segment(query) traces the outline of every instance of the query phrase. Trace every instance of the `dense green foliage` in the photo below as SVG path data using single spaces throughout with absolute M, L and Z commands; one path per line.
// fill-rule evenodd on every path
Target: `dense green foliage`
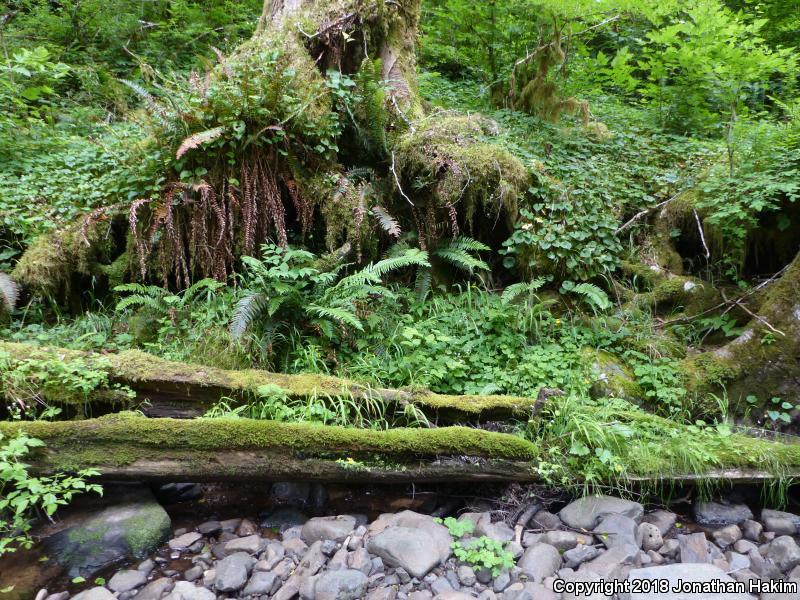
M 543 417 L 499 425 L 544 449 L 533 467 L 543 480 L 559 486 L 625 486 L 629 474 L 700 473 L 724 464 L 761 465 L 780 471 L 784 455 L 773 457 L 734 429 L 738 423 L 795 432 L 800 410 L 782 382 L 765 383 L 764 397 L 729 391 L 731 366 L 715 359 L 756 318 L 757 361 L 788 343 L 779 329 L 754 317 L 771 277 L 782 273 L 800 249 L 800 126 L 795 42 L 800 21 L 788 3 L 710 0 L 426 0 L 423 5 L 416 80 L 406 100 L 382 74 L 382 61 L 346 52 L 363 42 L 354 19 L 330 36 L 280 28 L 251 37 L 263 3 L 252 0 L 26 2 L 0 17 L 0 152 L 0 269 L 20 279 L 22 302 L 0 301 L 0 338 L 100 352 L 137 348 L 171 360 L 229 368 L 336 374 L 373 386 L 429 390 L 444 394 L 547 396 Z M 376 429 L 431 425 L 419 412 L 345 394 L 296 400 L 278 386 L 263 386 L 246 402 L 221 397 L 205 417 L 317 423 Z M 61 416 L 47 391 L 55 386 L 81 400 L 99 391 L 118 397 L 131 394 L 111 384 L 101 360 L 64 362 L 0 356 L 0 389 L 9 417 L 28 420 Z M 456 549 L 459 561 L 496 570 L 508 561 L 502 550 L 482 538 Z M 17 460 L 37 442 L 21 437 L 0 449 L 0 482 L 25 482 Z M 55 478 L 45 512 L 83 484 L 79 478 Z M 363 469 L 361 462 L 342 460 L 342 469 Z M 18 294 L 0 278 L 4 299 Z
M 41 440 L 21 434 L 7 440 L 0 433 L 0 556 L 6 553 L 14 552 L 20 548 L 30 548 L 33 544 L 33 540 L 29 535 L 33 518 L 40 516 L 51 518 L 59 507 L 68 504 L 75 495 L 82 493 L 102 493 L 102 488 L 98 484 L 87 483 L 87 479 L 99 473 L 92 469 L 83 470 L 73 475 L 60 474 L 50 477 L 37 477 L 31 474 L 23 460 L 31 450 L 45 445 Z

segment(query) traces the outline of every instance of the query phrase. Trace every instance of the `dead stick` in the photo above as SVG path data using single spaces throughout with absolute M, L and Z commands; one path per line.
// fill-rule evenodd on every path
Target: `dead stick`
M 693 207 L 693 212 L 697 225 L 703 247 L 704 247 L 706 260 L 710 260 L 710 252 L 706 243 L 703 228 L 697 211 Z

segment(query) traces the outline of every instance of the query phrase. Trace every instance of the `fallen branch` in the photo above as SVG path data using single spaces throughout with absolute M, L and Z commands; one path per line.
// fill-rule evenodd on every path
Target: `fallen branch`
M 765 287 L 783 275 L 790 265 L 786 265 L 781 270 L 735 299 L 731 300 L 726 300 L 703 311 L 692 315 L 675 318 L 666 321 L 660 320 L 660 327 L 677 323 L 689 322 L 695 319 L 718 310 L 727 306 L 727 309 L 722 313 L 722 317 L 737 306 L 742 306 L 740 302 L 751 296 Z
M 615 231 L 615 235 L 617 235 L 635 223 L 639 219 L 665 206 L 680 196 L 685 190 L 682 190 L 671 197 L 653 207 L 642 210 L 636 214 L 624 224 Z
M 539 455 L 533 444 L 516 436 L 459 427 L 432 429 L 398 429 L 382 431 L 240 419 L 149 419 L 129 412 L 84 421 L 38 422 L 0 422 L 0 434 L 13 436 L 22 431 L 45 442 L 46 446 L 25 458 L 35 472 L 44 474 L 88 468 L 98 469 L 104 478 L 119 480 L 257 481 L 282 479 L 307 480 L 398 482 L 473 481 L 532 481 L 537 478 L 529 463 Z
M 756 314 L 744 305 L 738 300 L 732 301 L 733 305 L 739 307 L 752 317 L 760 322 L 764 325 L 771 331 L 784 337 L 787 335 L 783 331 L 779 330 L 770 324 L 766 319 L 761 316 Z M 721 292 L 724 298 L 725 298 L 724 293 Z

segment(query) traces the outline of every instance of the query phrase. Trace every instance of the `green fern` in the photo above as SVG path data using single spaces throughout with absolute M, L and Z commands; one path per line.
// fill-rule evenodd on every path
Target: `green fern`
M 489 271 L 489 267 L 485 262 L 476 256 L 473 256 L 473 252 L 488 251 L 489 247 L 471 238 L 464 236 L 450 240 L 439 245 L 431 253 L 433 256 L 457 269 L 464 271 L 470 274 L 477 270 Z
M 593 284 L 589 283 L 580 283 L 567 290 L 581 297 L 584 302 L 595 312 L 608 310 L 612 305 L 605 291 Z
M 169 125 L 169 118 L 167 112 L 154 96 L 139 84 L 126 79 L 119 79 L 119 81 L 128 87 L 144 100 L 148 107 L 150 113 L 159 124 L 165 127 Z
M 512 285 L 506 288 L 501 296 L 501 301 L 505 304 L 511 304 L 521 296 L 527 294 L 529 298 L 545 284 L 546 280 L 543 278 L 537 278 L 529 282 L 523 282 Z
M 229 326 L 229 330 L 233 339 L 238 340 L 242 339 L 251 325 L 255 322 L 267 311 L 268 299 L 265 294 L 257 293 L 250 293 L 241 298 L 237 303 Z
M 267 354 L 274 353 L 279 342 L 302 337 L 302 332 L 311 329 L 325 338 L 333 339 L 344 327 L 362 331 L 364 326 L 358 314 L 378 297 L 395 298 L 394 292 L 383 285 L 383 278 L 391 272 L 408 267 L 428 267 L 427 254 L 419 249 L 407 248 L 349 275 L 342 276 L 343 271 L 351 265 L 344 264 L 329 265 L 329 261 L 319 259 L 309 252 L 282 248 L 270 244 L 262 246 L 262 258 L 244 257 L 245 272 L 242 281 L 246 290 L 237 304 L 230 323 L 230 333 L 236 339 L 243 339 L 247 334 L 252 345 L 266 349 Z
M 356 273 L 342 279 L 335 287 L 348 287 L 364 285 L 368 283 L 379 283 L 385 275 L 393 271 L 414 266 L 419 267 L 430 267 L 427 252 L 421 250 L 416 248 L 409 248 L 401 254 L 389 257 L 368 266 Z
M 307 311 L 320 317 L 339 322 L 340 324 L 347 325 L 363 332 L 363 325 L 356 315 L 351 311 L 344 308 L 312 304 L 307 306 Z

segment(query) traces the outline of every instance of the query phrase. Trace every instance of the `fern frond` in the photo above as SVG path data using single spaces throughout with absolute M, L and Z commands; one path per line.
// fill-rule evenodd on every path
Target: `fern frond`
M 154 96 L 140 85 L 132 81 L 125 79 L 119 79 L 119 81 L 128 87 L 144 100 L 150 110 L 152 116 L 163 126 L 167 126 L 168 122 L 168 116 L 165 110 Z
M 471 273 L 475 270 L 489 270 L 489 266 L 482 260 L 473 256 L 466 251 L 460 248 L 446 246 L 437 248 L 431 252 L 432 254 L 443 261 L 458 269 Z
M 176 159 L 180 159 L 185 154 L 189 151 L 218 138 L 227 130 L 224 126 L 219 126 L 196 133 L 184 139 L 181 143 L 176 153 Z
M 118 312 L 122 312 L 131 307 L 148 307 L 159 313 L 165 313 L 169 311 L 169 308 L 162 298 L 138 294 L 134 294 L 125 298 L 124 298 L 116 305 L 115 310 Z
M 17 283 L 10 278 L 7 274 L 0 272 L 0 305 L 5 305 L 7 312 L 13 311 L 19 298 L 19 287 Z
M 402 254 L 384 259 L 368 266 L 364 269 L 375 274 L 380 278 L 392 271 L 413 266 L 422 267 L 430 267 L 428 253 L 422 250 L 415 248 L 410 248 Z
M 234 340 L 240 340 L 254 321 L 258 319 L 266 312 L 269 300 L 265 294 L 257 293 L 249 293 L 243 297 L 238 301 L 231 320 L 229 330 Z
M 198 281 L 184 291 L 182 295 L 182 303 L 186 304 L 192 301 L 197 294 L 206 290 L 211 291 L 215 291 L 225 284 L 210 278 L 206 278 Z
M 546 282 L 546 279 L 540 277 L 528 282 L 523 282 L 511 285 L 505 289 L 501 297 L 501 301 L 505 304 L 511 303 L 524 293 L 533 293 L 540 289 Z
M 373 173 L 372 168 L 368 167 L 352 167 L 346 172 L 345 177 L 349 180 L 354 181 L 360 179 L 367 179 L 372 177 Z
M 486 245 L 479 241 L 467 236 L 460 236 L 450 240 L 445 244 L 438 246 L 443 247 L 458 249 L 469 252 L 487 251 L 491 249 Z
M 418 271 L 415 283 L 415 287 L 414 291 L 417 302 L 423 302 L 427 297 L 430 292 L 432 279 L 432 274 L 430 268 L 423 268 Z
M 429 267 L 428 256 L 427 252 L 414 248 L 410 248 L 401 254 L 384 259 L 376 263 L 372 263 L 368 265 L 363 269 L 342 279 L 336 284 L 335 288 L 344 288 L 363 285 L 370 283 L 379 284 L 383 276 L 392 271 L 411 266 Z
M 580 283 L 574 287 L 571 292 L 581 296 L 586 303 L 590 305 L 593 309 L 606 310 L 612 306 L 607 294 L 602 289 L 595 285 L 590 283 Z
M 510 304 L 515 300 L 521 295 L 528 291 L 528 284 L 525 282 L 521 282 L 507 287 L 503 292 L 501 296 L 501 302 L 505 304 Z
M 398 223 L 382 206 L 377 205 L 372 208 L 372 212 L 383 229 L 391 236 L 395 238 L 399 238 L 402 232 Z
M 307 311 L 320 317 L 327 319 L 336 321 L 343 324 L 348 325 L 360 331 L 363 331 L 363 325 L 356 315 L 352 312 L 344 308 L 333 307 L 329 306 L 323 306 L 316 304 L 311 304 L 306 307 Z

